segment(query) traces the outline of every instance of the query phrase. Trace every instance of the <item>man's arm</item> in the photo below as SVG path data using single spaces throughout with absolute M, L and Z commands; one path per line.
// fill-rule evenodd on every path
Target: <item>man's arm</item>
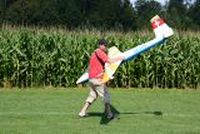
M 97 50 L 96 53 L 99 58 L 104 62 L 106 63 L 106 62 L 110 64 L 114 62 L 116 62 L 120 60 L 123 60 L 125 57 L 122 55 L 111 58 L 109 58 L 107 54 L 104 52 L 100 50 L 101 51 Z

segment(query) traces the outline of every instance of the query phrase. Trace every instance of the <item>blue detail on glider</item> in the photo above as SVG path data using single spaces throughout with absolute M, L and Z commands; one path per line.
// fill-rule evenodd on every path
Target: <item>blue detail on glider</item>
M 134 55 L 131 55 L 125 58 L 124 61 L 128 61 L 131 60 L 136 57 L 143 53 L 156 46 L 162 44 L 165 40 L 166 39 L 162 38 L 156 42 L 154 42 L 147 47 L 141 48 L 137 51 L 134 53 L 132 54 Z M 145 44 L 150 43 L 152 42 L 149 42 L 145 43 Z M 141 46 L 144 45 L 144 44 L 141 44 Z

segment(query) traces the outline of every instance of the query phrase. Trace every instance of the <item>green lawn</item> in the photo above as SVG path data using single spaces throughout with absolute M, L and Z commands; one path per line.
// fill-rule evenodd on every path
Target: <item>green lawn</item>
M 132 89 L 133 90 L 121 89 L 112 89 L 111 92 L 113 107 L 119 112 L 120 112 L 118 117 L 110 121 L 106 120 L 102 115 L 103 109 L 103 105 L 100 99 L 95 102 L 89 110 L 91 116 L 83 119 L 78 118 L 77 115 L 88 93 L 88 89 L 36 89 L 12 90 L 14 89 L 6 90 L 0 90 L 0 134 L 102 134 L 106 133 L 115 134 L 200 134 L 200 90 L 164 90 L 160 89 L 156 90 Z

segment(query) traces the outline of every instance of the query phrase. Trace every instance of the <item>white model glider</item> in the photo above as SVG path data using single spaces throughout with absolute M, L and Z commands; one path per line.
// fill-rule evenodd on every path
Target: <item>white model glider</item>
M 154 47 L 163 43 L 165 39 L 166 39 L 173 35 L 173 30 L 157 15 L 150 20 L 153 30 L 155 34 L 155 38 L 143 44 L 139 45 L 134 48 L 128 50 L 124 52 L 121 52 L 114 46 L 108 49 L 108 56 L 111 58 L 113 58 L 117 56 L 123 56 L 124 58 L 123 60 L 115 62 L 110 64 L 106 64 L 105 67 L 105 71 L 103 77 L 103 81 L 104 83 L 113 78 L 113 76 L 115 72 L 121 63 L 125 63 L 121 61 L 127 61 L 132 59 L 136 57 L 140 54 Z M 86 72 L 77 80 L 76 84 L 79 84 L 87 81 L 89 78 L 88 72 Z

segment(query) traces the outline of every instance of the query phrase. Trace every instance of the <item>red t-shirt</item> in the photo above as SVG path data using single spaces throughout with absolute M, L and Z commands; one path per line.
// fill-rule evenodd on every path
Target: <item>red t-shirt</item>
M 90 80 L 92 78 L 100 78 L 102 75 L 104 71 L 104 66 L 108 59 L 108 57 L 106 53 L 102 50 L 98 48 L 99 49 L 96 49 L 94 53 L 92 55 L 89 62 L 89 76 Z

